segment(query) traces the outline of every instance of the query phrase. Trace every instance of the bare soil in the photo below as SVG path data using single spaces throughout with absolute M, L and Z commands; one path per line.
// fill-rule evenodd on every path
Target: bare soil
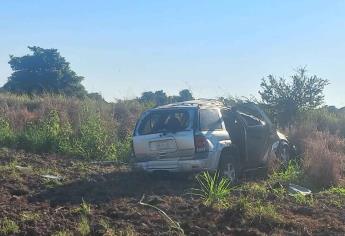
M 205 206 L 199 198 L 189 194 L 192 188 L 197 186 L 193 176 L 156 174 L 152 175 L 131 171 L 129 167 L 110 164 L 92 164 L 82 160 L 67 158 L 55 155 L 37 155 L 4 149 L 0 150 L 0 219 L 12 219 L 19 227 L 19 232 L 15 235 L 48 235 L 67 230 L 74 235 L 79 235 L 77 228 L 81 218 L 81 213 L 77 210 L 83 200 L 91 205 L 91 214 L 87 216 L 91 227 L 91 235 L 108 235 L 112 232 L 116 235 L 175 235 L 179 234 L 156 209 L 138 204 L 143 195 L 146 195 L 143 201 L 159 208 L 180 225 L 186 235 L 345 235 L 345 206 L 336 204 L 335 196 L 320 194 L 314 194 L 314 204 L 310 206 L 296 203 L 293 199 L 281 199 L 274 197 L 268 197 L 265 201 L 272 204 L 276 207 L 280 220 L 274 220 L 263 217 L 258 219 L 249 219 L 238 206 L 237 202 L 241 194 L 235 191 L 229 201 L 231 206 L 223 210 Z M 41 177 L 45 174 L 63 177 L 59 180 Z M 100 224 L 104 220 L 108 222 L 113 231 L 106 229 Z M 25 215 L 35 215 L 35 217 L 25 217 Z

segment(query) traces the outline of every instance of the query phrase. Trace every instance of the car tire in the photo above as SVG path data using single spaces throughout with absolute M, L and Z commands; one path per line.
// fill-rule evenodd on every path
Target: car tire
M 289 144 L 286 141 L 282 141 L 279 145 L 277 151 L 277 155 L 278 159 L 282 162 L 283 165 L 287 165 L 291 159 L 291 155 L 290 148 Z
M 235 184 L 239 181 L 238 180 L 240 173 L 239 165 L 235 154 L 227 151 L 226 152 L 222 154 L 218 167 L 219 175 L 222 178 L 226 178 L 230 180 L 231 184 Z

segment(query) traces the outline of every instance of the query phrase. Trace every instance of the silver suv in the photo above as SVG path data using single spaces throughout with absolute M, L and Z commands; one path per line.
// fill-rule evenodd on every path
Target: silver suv
M 259 167 L 266 166 L 271 153 L 286 163 L 290 157 L 290 147 L 286 137 L 274 129 L 272 123 L 263 111 L 253 104 L 245 104 L 230 108 L 215 100 L 194 100 L 185 102 L 171 104 L 148 110 L 142 114 L 135 127 L 133 138 L 134 166 L 149 172 L 158 171 L 183 172 L 204 171 L 219 171 L 220 175 L 225 176 L 234 182 L 242 171 Z

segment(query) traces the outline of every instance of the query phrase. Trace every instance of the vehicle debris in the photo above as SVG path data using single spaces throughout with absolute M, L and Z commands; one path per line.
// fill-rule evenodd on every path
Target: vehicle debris
M 311 190 L 301 186 L 293 184 L 290 183 L 288 186 L 288 190 L 289 194 L 293 194 L 292 195 L 296 194 L 300 194 L 304 196 L 307 196 L 312 194 L 312 191 Z
M 60 180 L 64 179 L 60 176 L 58 176 L 46 174 L 47 175 L 42 175 L 40 176 L 48 179 Z

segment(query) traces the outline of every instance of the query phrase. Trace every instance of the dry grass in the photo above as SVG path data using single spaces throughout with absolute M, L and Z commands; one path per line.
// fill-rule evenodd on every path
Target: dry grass
M 318 131 L 309 127 L 300 127 L 291 133 L 290 138 L 292 140 L 297 144 L 301 156 L 303 157 L 302 162 L 303 169 L 306 181 L 315 187 L 322 188 L 338 185 L 344 177 L 345 169 L 345 140 L 334 134 L 327 132 Z

